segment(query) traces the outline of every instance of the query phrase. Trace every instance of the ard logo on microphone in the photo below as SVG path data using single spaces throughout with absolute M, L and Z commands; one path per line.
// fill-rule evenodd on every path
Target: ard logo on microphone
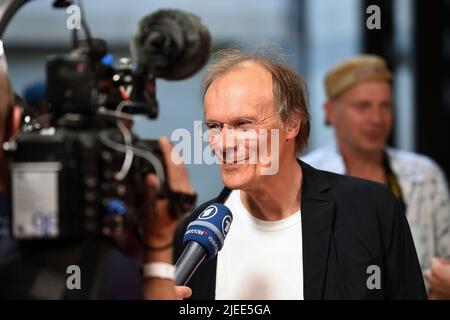
M 229 215 L 226 215 L 222 221 L 222 233 L 224 237 L 226 236 L 229 231 L 231 225 L 232 219 L 233 218 Z
M 206 209 L 199 215 L 198 219 L 205 220 L 213 218 L 217 213 L 218 212 L 218 208 L 216 206 L 212 205 Z

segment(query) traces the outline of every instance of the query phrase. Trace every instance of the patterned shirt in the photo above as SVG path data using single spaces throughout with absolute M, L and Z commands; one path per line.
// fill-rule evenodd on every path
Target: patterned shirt
M 389 164 L 398 180 L 406 207 L 406 212 L 422 270 L 429 268 L 430 260 L 433 256 L 450 259 L 450 205 L 449 190 L 444 173 L 436 163 L 426 156 L 390 148 L 386 148 Z M 304 156 L 302 160 L 314 167 L 322 170 L 345 174 L 346 170 L 343 159 L 336 146 L 318 149 Z

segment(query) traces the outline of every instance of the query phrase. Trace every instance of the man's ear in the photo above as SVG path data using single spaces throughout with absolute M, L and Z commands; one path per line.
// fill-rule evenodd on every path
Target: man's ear
M 325 120 L 325 125 L 330 126 L 330 125 L 333 126 L 335 122 L 335 105 L 333 101 L 328 100 L 324 102 L 323 108 L 324 106 Z
M 293 118 L 294 119 L 290 119 L 285 127 L 286 127 L 286 135 L 287 139 L 296 139 L 294 138 L 298 135 L 301 128 L 302 118 L 300 112 L 296 112 Z

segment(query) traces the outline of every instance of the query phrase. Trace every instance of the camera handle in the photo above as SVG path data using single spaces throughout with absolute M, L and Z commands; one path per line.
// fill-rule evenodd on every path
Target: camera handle
M 14 15 L 24 3 L 31 1 L 29 0 L 2 0 L 0 3 L 0 40 L 3 36 L 3 34 L 6 29 L 6 27 Z

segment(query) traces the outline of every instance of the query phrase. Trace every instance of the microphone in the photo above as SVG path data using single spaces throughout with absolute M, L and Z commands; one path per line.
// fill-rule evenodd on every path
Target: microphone
M 201 69 L 206 63 L 209 57 L 211 50 L 211 37 L 207 28 L 203 25 L 198 17 L 192 14 L 179 10 L 160 10 L 141 19 L 136 32 L 131 43 L 131 52 L 140 67 L 154 73 L 155 77 L 164 78 L 168 80 L 180 80 L 191 76 Z
M 175 266 L 176 270 L 176 285 L 186 285 L 192 276 L 203 261 L 211 259 L 216 256 L 218 252 L 222 249 L 226 235 L 229 231 L 233 217 L 231 212 L 225 205 L 218 203 L 214 203 L 209 206 L 192 222 L 188 226 L 183 239 L 183 243 L 185 248 L 181 256 L 178 260 Z

